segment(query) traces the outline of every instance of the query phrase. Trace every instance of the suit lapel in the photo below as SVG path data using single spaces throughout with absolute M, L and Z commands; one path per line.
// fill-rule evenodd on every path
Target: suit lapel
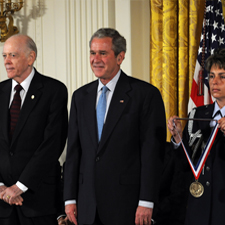
M 214 106 L 214 104 L 210 104 L 210 105 L 203 106 L 205 107 L 203 108 L 201 113 L 198 113 L 198 118 L 209 119 L 213 118 L 212 117 Z M 201 129 L 204 133 L 205 130 L 208 131 L 208 126 L 209 128 L 210 121 L 197 121 L 197 129 Z
M 0 119 L 1 123 L 0 121 L 2 131 L 5 138 L 5 140 L 9 141 L 9 104 L 11 92 L 12 85 L 12 81 L 10 80 L 8 80 L 2 89 L 1 93 L 0 94 L 0 100 L 1 104 L 0 111 L 1 118 Z
M 35 69 L 35 74 L 32 80 L 29 88 L 20 113 L 20 115 L 14 133 L 11 144 L 13 144 L 13 143 L 21 131 L 30 113 L 39 100 L 42 94 L 41 88 L 43 87 L 43 84 L 41 80 L 41 76 Z
M 92 141 L 95 147 L 96 145 L 97 147 L 98 142 L 97 127 L 96 110 L 96 99 L 97 93 L 98 81 L 96 80 L 92 84 L 91 83 L 87 89 L 87 92 L 83 100 L 82 105 L 83 103 L 83 111 L 86 125 L 88 129 L 87 129 Z
M 204 114 L 204 118 L 212 118 L 212 116 L 214 108 L 215 103 L 211 104 L 205 106 Z
M 203 118 L 212 118 L 212 116 L 214 108 L 215 103 L 211 104 L 208 105 L 204 107 L 206 107 L 204 111 Z M 208 132 L 206 131 L 209 131 L 209 123 L 211 122 L 207 122 L 205 123 L 200 123 L 200 129 L 204 132 L 205 129 L 206 133 L 208 134 L 205 135 L 207 139 L 204 140 L 207 141 L 208 141 L 209 137 L 211 132 Z M 215 145 L 222 136 L 222 132 L 219 130 L 217 134 L 216 138 L 213 145 Z M 204 133 L 202 134 L 204 135 Z
M 215 146 L 216 144 L 220 139 L 223 135 L 223 134 L 219 128 L 217 135 L 216 134 L 216 138 L 213 145 Z M 215 103 L 214 103 L 210 105 L 212 107 L 209 109 L 211 114 L 210 115 L 212 119 L 212 116 L 214 108 Z
M 121 74 L 113 94 L 110 105 L 108 111 L 104 127 L 103 128 L 102 136 L 99 145 L 98 151 L 100 151 L 109 137 L 117 123 L 123 112 L 129 100 L 129 96 L 127 94 L 128 91 L 131 90 L 128 77 L 121 70 Z

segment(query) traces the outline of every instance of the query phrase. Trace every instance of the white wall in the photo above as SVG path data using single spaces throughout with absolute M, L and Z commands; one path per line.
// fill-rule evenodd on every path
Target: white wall
M 38 56 L 35 65 L 39 72 L 57 78 L 66 84 L 70 95 L 72 94 L 73 90 L 95 79 L 91 71 L 89 64 L 89 48 L 88 43 L 92 33 L 101 27 L 112 27 L 117 29 L 127 40 L 127 52 L 125 60 L 122 65 L 122 69 L 130 75 L 149 81 L 149 4 L 149 0 L 25 0 L 24 6 L 19 12 L 15 12 L 14 16 L 14 23 L 23 34 L 27 34 L 35 40 L 38 48 Z M 3 60 L 0 60 L 0 81 L 7 78 L 3 64 Z M 3 45 L 0 41 L 0 51 L 2 52 Z
M 149 0 L 24 0 L 24 6 L 19 12 L 15 12 L 14 16 L 14 23 L 22 33 L 31 36 L 37 44 L 38 54 L 35 66 L 39 72 L 60 80 L 67 85 L 69 96 L 69 102 L 68 107 L 69 109 L 72 92 L 79 87 L 95 79 L 89 65 L 89 47 L 88 43 L 91 36 L 99 27 L 112 27 L 117 29 L 127 40 L 127 51 L 125 59 L 122 65 L 122 69 L 128 74 L 144 80 L 149 81 L 149 31 L 150 17 Z M 0 81 L 7 79 L 7 77 L 3 63 L 3 58 L 0 61 Z M 0 52 L 2 52 L 4 42 L 0 43 Z

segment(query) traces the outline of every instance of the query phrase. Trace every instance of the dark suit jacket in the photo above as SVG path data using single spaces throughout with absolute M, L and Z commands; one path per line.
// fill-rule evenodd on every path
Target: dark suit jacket
M 176 157 L 173 147 L 172 143 L 168 142 L 166 144 L 163 171 L 160 177 L 159 200 L 154 206 L 153 214 L 153 218 L 157 225 L 183 225 L 184 223 L 186 211 L 188 192 L 189 186 L 189 176 L 188 172 L 181 170 L 182 165 L 184 162 Z M 186 164 L 186 158 L 184 158 L 185 162 Z
M 164 107 L 160 93 L 155 87 L 147 83 L 128 76 L 122 72 L 115 89 L 109 108 L 100 143 L 98 143 L 97 133 L 96 110 L 96 99 L 98 80 L 84 86 L 78 90 L 74 92 L 72 99 L 69 126 L 67 155 L 65 167 L 65 175 L 64 198 L 66 200 L 76 199 L 78 208 L 78 222 L 88 224 L 93 222 L 95 215 L 96 207 L 103 223 L 110 225 L 134 224 L 136 210 L 139 200 L 151 201 L 156 202 L 158 182 L 158 172 L 160 172 L 166 136 L 165 119 L 165 114 Z
M 64 147 L 66 139 L 68 122 L 67 109 L 67 90 L 64 84 L 52 78 L 41 75 L 35 69 L 35 74 L 32 80 L 22 108 L 20 114 L 11 143 L 8 136 L 9 118 L 9 104 L 12 80 L 7 80 L 0 83 L 0 101 L 1 105 L 0 110 L 0 182 L 3 182 L 6 186 L 10 186 L 19 181 L 23 184 L 28 187 L 28 191 L 22 194 L 24 201 L 21 209 L 25 216 L 32 217 L 47 215 L 56 213 L 56 202 L 57 184 L 59 177 L 59 166 L 58 159 Z M 0 217 L 8 217 L 13 207 L 0 200 Z
M 225 218 L 225 153 L 225 138 L 221 131 L 219 130 L 216 138 L 205 164 L 204 170 L 201 174 L 199 178 L 199 182 L 204 186 L 204 193 L 200 198 L 196 198 L 189 194 L 188 204 L 185 224 L 192 225 L 202 224 L 207 225 L 220 225 L 224 224 Z M 194 121 L 193 126 L 193 133 L 200 129 L 203 135 L 205 144 L 208 139 L 211 132 L 211 129 L 208 122 L 198 121 Z M 196 108 L 195 118 L 211 118 L 214 108 L 214 104 L 208 105 Z M 188 146 L 187 142 L 189 139 L 188 131 L 186 126 L 183 133 L 184 133 L 183 138 L 186 147 L 190 154 L 192 153 Z M 192 174 L 192 179 L 194 176 Z M 201 151 L 201 149 L 198 150 Z

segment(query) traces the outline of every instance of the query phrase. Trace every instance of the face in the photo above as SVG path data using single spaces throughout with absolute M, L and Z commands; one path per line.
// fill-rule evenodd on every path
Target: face
M 220 69 L 218 66 L 214 65 L 211 68 L 209 76 L 209 81 L 210 91 L 212 95 L 216 100 L 220 108 L 222 108 L 224 105 L 225 107 L 225 71 L 224 69 Z
M 19 83 L 26 79 L 31 72 L 32 68 L 32 65 L 35 59 L 35 54 L 32 50 L 31 52 L 26 48 L 25 39 L 23 36 L 16 37 L 12 37 L 7 40 L 4 45 L 3 52 L 2 56 L 3 54 L 4 63 L 8 77 L 8 78 L 13 79 Z
M 92 70 L 94 73 L 96 77 L 100 78 L 101 82 L 105 85 L 106 84 L 116 75 L 120 68 L 120 64 L 121 64 L 124 58 L 125 53 L 121 52 L 116 58 L 114 52 L 112 49 L 112 38 L 106 37 L 104 38 L 94 38 L 91 43 L 90 54 L 90 63 Z

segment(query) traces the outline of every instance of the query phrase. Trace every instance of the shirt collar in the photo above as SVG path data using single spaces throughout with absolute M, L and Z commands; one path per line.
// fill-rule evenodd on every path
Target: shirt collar
M 25 92 L 27 92 L 29 88 L 31 81 L 33 78 L 35 72 L 33 67 L 32 70 L 28 77 L 22 82 L 20 84 Z M 14 80 L 12 78 L 12 90 L 14 90 L 14 88 L 18 83 Z
M 220 108 L 215 100 L 213 115 L 212 113 L 212 117 L 214 117 L 218 110 L 220 110 L 222 116 L 225 117 L 225 105 L 224 107 L 220 109 Z
M 115 88 L 116 85 L 120 76 L 121 72 L 121 70 L 119 70 L 117 74 L 113 77 L 113 79 L 109 81 L 106 85 L 109 90 L 113 92 L 114 92 Z M 100 80 L 99 78 L 98 91 L 99 92 L 102 88 L 104 86 Z

